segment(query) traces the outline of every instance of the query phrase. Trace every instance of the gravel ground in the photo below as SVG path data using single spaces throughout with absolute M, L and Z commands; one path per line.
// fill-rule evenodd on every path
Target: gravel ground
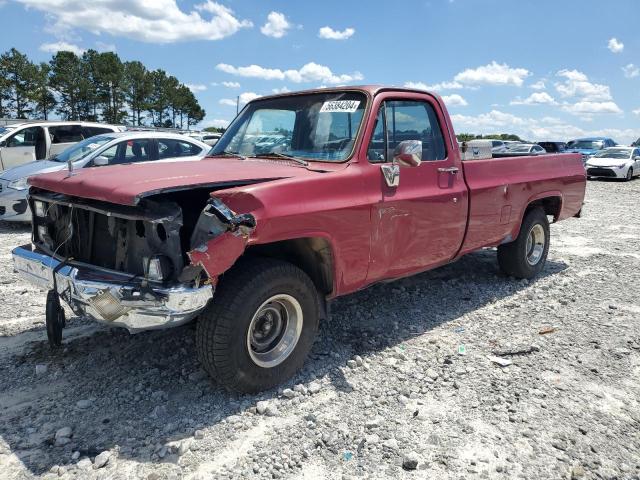
M 52 354 L 46 342 L 43 313 L 45 293 L 18 279 L 12 272 L 9 249 L 30 239 L 27 229 L 1 224 L 0 310 L 0 478 L 114 478 L 171 479 L 266 478 L 307 479 L 366 478 L 639 479 L 640 473 L 640 179 L 629 183 L 589 181 L 585 217 L 553 225 L 551 251 L 543 276 L 531 282 L 513 280 L 498 273 L 493 250 L 474 253 L 449 266 L 391 284 L 379 285 L 333 303 L 331 321 L 324 325 L 304 370 L 280 389 L 253 396 L 233 396 L 210 382 L 195 360 L 193 327 L 133 335 L 74 317 L 68 324 L 63 351 Z M 487 358 L 496 353 L 513 364 L 503 367 Z

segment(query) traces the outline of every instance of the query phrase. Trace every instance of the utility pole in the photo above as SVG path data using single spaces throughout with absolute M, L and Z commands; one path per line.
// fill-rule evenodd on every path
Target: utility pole
M 236 109 L 236 116 L 239 112 L 239 96 L 237 96 Z

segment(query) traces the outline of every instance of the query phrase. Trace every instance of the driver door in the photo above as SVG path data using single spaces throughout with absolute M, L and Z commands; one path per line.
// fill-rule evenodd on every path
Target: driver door
M 458 158 L 443 133 L 442 126 L 446 125 L 439 106 L 429 95 L 415 94 L 415 99 L 385 100 L 379 108 L 376 126 L 371 139 L 367 155 L 370 162 L 380 169 L 380 201 L 372 207 L 371 263 L 368 277 L 369 281 L 402 276 L 424 270 L 449 261 L 456 255 L 462 243 L 466 226 L 467 210 L 467 192 Z M 399 184 L 390 186 L 383 172 L 386 167 L 392 166 L 394 149 L 403 140 L 418 140 L 422 142 L 422 164 L 412 167 L 399 167 Z

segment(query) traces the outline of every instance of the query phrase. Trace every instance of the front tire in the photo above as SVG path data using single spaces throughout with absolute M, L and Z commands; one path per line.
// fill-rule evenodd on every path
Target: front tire
M 498 261 L 500 269 L 507 274 L 520 279 L 531 279 L 541 272 L 545 264 L 549 248 L 549 223 L 543 208 L 536 208 L 531 210 L 526 214 L 521 226 L 519 234 L 515 241 L 498 246 Z
M 625 179 L 625 181 L 631 181 L 633 177 L 633 168 L 630 167 L 627 172 Z
M 319 310 L 318 294 L 312 281 L 301 269 L 287 262 L 265 258 L 250 258 L 241 261 L 220 278 L 220 283 L 212 302 L 199 318 L 196 333 L 196 345 L 199 359 L 206 371 L 227 389 L 243 393 L 254 393 L 274 387 L 292 377 L 301 367 L 312 346 L 318 328 Z

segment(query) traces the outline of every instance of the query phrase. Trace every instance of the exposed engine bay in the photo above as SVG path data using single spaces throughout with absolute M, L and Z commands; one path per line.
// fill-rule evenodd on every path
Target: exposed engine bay
M 194 215 L 199 209 L 191 205 L 186 223 L 179 198 L 142 199 L 137 206 L 125 206 L 70 197 L 42 190 L 32 189 L 30 200 L 33 216 L 32 241 L 38 249 L 58 259 L 129 274 L 134 278 L 151 282 L 170 283 L 200 283 L 206 279 L 207 274 L 200 265 L 190 265 L 189 251 L 205 248 L 208 241 L 225 233 L 246 237 L 255 227 L 255 220 L 251 214 L 237 215 L 218 199 L 209 197 L 198 217 Z

